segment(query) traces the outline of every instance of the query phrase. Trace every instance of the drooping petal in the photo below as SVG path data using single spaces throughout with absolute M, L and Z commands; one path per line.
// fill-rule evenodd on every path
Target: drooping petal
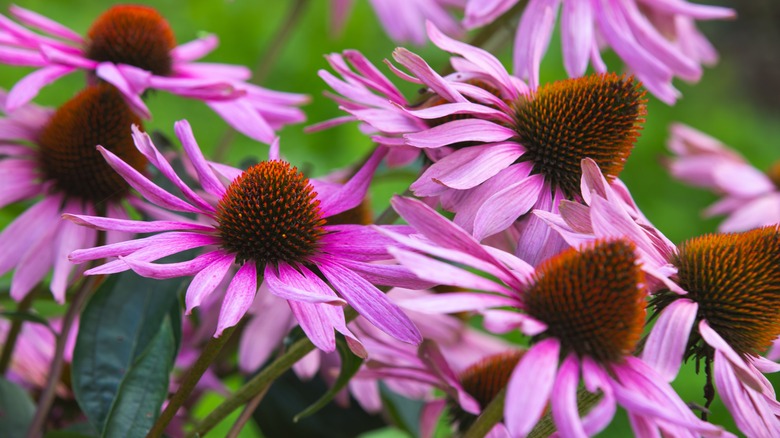
M 558 370 L 560 343 L 556 338 L 548 338 L 538 343 L 528 350 L 522 357 L 512 373 L 508 383 L 504 411 L 504 421 L 512 436 L 526 436 L 536 424 L 548 403 Z
M 698 304 L 687 299 L 681 298 L 672 303 L 663 310 L 657 320 L 645 344 L 642 355 L 643 361 L 656 370 L 666 381 L 671 382 L 676 376 L 682 363 L 683 357 L 687 346 L 690 333 L 694 323 L 698 309 Z
M 233 264 L 235 257 L 233 254 L 225 253 L 221 253 L 219 257 L 215 258 L 211 263 L 195 275 L 187 289 L 185 296 L 185 313 L 190 314 L 193 309 L 201 304 L 219 285 Z
M 577 400 L 577 389 L 579 381 L 579 363 L 575 354 L 570 353 L 563 362 L 558 371 L 552 391 L 551 404 L 552 416 L 557 430 L 562 436 L 569 437 L 578 437 L 583 438 L 587 437 L 578 411 Z
M 255 263 L 245 263 L 238 271 L 230 283 L 221 307 L 215 337 L 219 337 L 226 328 L 236 325 L 246 313 L 252 302 L 258 289 L 257 282 L 257 271 Z

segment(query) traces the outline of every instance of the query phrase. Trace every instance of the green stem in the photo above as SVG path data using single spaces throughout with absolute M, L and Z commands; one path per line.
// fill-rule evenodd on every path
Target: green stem
M 498 393 L 482 412 L 468 430 L 464 433 L 463 438 L 480 438 L 486 436 L 489 431 L 499 422 L 503 419 L 503 411 L 506 392 L 506 387 Z
M 21 315 L 17 315 L 13 320 L 5 341 L 0 358 L 0 375 L 4 376 L 11 362 L 16 342 L 21 331 L 24 320 Z M 31 306 L 38 289 L 32 289 L 19 303 L 16 310 L 17 313 L 23 313 L 30 309 Z
M 186 402 L 189 396 L 196 386 L 202 376 L 220 352 L 235 330 L 235 326 L 225 329 L 220 337 L 216 338 L 211 338 L 194 364 L 188 370 L 181 381 L 178 390 L 171 398 L 168 404 L 149 432 L 147 437 L 157 438 L 162 436 L 165 429 L 181 406 Z
M 269 74 L 292 32 L 302 17 L 309 0 L 295 0 L 291 7 L 287 16 L 281 26 L 271 40 L 264 54 L 258 60 L 256 65 L 250 82 L 257 84 L 263 83 Z M 236 130 L 232 128 L 228 128 L 223 134 L 219 141 L 212 155 L 214 161 L 222 161 L 227 153 L 229 146 L 235 138 L 236 134 Z
M 237 420 L 233 425 L 226 438 L 237 438 L 243 428 L 252 416 L 255 411 L 270 388 L 270 386 L 266 386 L 265 389 L 255 396 L 246 406 Z
M 64 353 L 70 332 L 87 299 L 102 281 L 102 276 L 89 277 L 82 282 L 63 318 L 61 329 L 56 341 L 54 355 L 52 359 L 46 384 L 38 402 L 37 410 L 28 430 L 27 438 L 36 438 L 42 436 L 48 414 L 56 396 L 56 390 L 64 365 Z
M 222 403 L 201 421 L 187 437 L 195 437 L 203 436 L 238 407 L 246 403 L 258 394 L 266 391 L 273 381 L 279 377 L 297 362 L 313 350 L 314 346 L 308 338 L 302 338 L 296 342 L 281 356 L 275 360 L 249 381 L 229 398 Z

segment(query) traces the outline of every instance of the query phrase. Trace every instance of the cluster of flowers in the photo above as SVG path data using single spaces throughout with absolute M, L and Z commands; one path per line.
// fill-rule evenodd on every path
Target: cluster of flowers
M 186 315 L 198 309 L 216 338 L 245 318 L 238 360 L 243 371 L 253 372 L 282 346 L 285 336 L 296 324 L 319 350 L 294 365 L 300 376 L 310 376 L 334 364 L 337 336 L 343 336 L 353 353 L 368 360 L 348 385 L 352 396 L 369 412 L 382 409 L 378 380 L 407 397 L 425 399 L 420 433 L 429 436 L 447 406 L 454 426 L 464 432 L 497 395 L 505 391 L 503 418 L 489 433 L 493 436 L 527 436 L 548 411 L 560 436 L 592 436 L 608 426 L 620 405 L 638 436 L 730 436 L 723 428 L 699 418 L 671 387 L 684 360 L 700 361 L 741 431 L 750 436 L 780 436 L 780 404 L 764 373 L 780 371 L 778 340 L 780 328 L 780 170 L 762 174 L 717 141 L 682 125 L 673 127 L 669 168 L 674 176 L 727 194 L 707 213 L 730 215 L 719 234 L 700 236 L 675 246 L 643 215 L 619 177 L 642 128 L 646 111 L 644 86 L 664 101 L 675 101 L 672 77 L 695 80 L 716 54 L 694 27 L 694 19 L 730 18 L 731 10 L 676 1 L 563 1 L 561 23 L 566 69 L 573 78 L 540 85 L 539 61 L 548 44 L 560 1 L 530 0 L 521 14 L 512 75 L 493 54 L 445 35 L 434 22 L 445 21 L 448 33 L 489 23 L 515 7 L 516 1 L 376 1 L 372 3 L 385 23 L 415 23 L 393 19 L 393 13 L 426 18 L 425 34 L 439 49 L 451 53 L 452 73 L 443 76 L 412 51 L 398 47 L 388 68 L 401 80 L 423 87 L 424 94 L 413 103 L 363 55 L 353 50 L 326 56 L 333 71 L 319 72 L 346 116 L 316 125 L 313 130 L 357 120 L 378 146 L 359 166 L 319 179 L 310 179 L 284 159 L 274 129 L 301 120 L 304 97 L 250 86 L 245 68 L 192 62 L 216 47 L 213 36 L 177 47 L 165 21 L 150 7 L 113 7 L 95 22 L 86 38 L 40 15 L 14 6 L 12 16 L 41 35 L 0 15 L 0 61 L 39 68 L 3 95 L 0 125 L 0 205 L 40 198 L 0 234 L 0 274 L 13 270 L 10 295 L 20 301 L 51 271 L 51 291 L 58 302 L 65 302 L 67 286 L 81 275 L 107 275 L 129 270 L 154 279 L 193 276 L 185 295 Z M 143 99 L 152 88 L 203 101 L 239 131 L 271 145 L 267 159 L 244 170 L 206 159 L 188 122 L 179 121 L 174 128 L 184 154 L 161 152 L 141 125 L 149 113 Z M 414 197 L 395 196 L 390 205 L 407 224 L 373 223 L 365 201 L 374 172 L 382 166 L 422 165 L 422 172 L 409 188 Z M 41 87 L 75 70 L 86 70 L 89 86 L 54 112 L 29 103 Z M 636 76 L 607 73 L 598 51 L 608 43 Z M 494 336 L 516 331 L 528 340 L 522 347 Z M 166 257 L 194 249 L 192 259 L 168 264 Z M 389 34 L 419 40 L 420 34 L 389 26 Z M 450 20 L 449 10 L 465 7 L 463 24 Z M 334 8 L 342 19 L 351 2 L 338 1 Z M 590 395 L 593 403 L 581 411 L 577 402 Z M 590 61 L 598 73 L 582 77 Z M 360 315 L 353 320 L 346 316 L 345 305 Z M 708 394 L 701 412 L 705 413 L 715 394 Z M 465 316 L 479 315 L 479 330 Z M 133 41 L 133 47 L 117 48 L 117 41 Z

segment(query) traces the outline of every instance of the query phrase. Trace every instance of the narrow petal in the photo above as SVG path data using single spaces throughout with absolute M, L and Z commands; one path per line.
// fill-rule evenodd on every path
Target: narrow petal
M 354 175 L 350 180 L 339 189 L 325 193 L 318 193 L 318 197 L 323 216 L 326 217 L 343 212 L 358 206 L 364 199 L 369 186 L 375 172 L 381 161 L 387 153 L 387 148 L 382 147 L 378 147 L 372 154 L 366 162 Z
M 313 303 L 323 303 L 342 306 L 347 304 L 344 300 L 330 293 L 320 293 L 310 288 L 310 282 L 306 281 L 303 276 L 294 269 L 286 265 L 279 265 L 279 274 L 276 273 L 274 267 L 269 264 L 265 269 L 265 278 L 270 292 L 277 296 L 286 300 Z
M 9 92 L 5 104 L 5 109 L 9 112 L 21 107 L 31 101 L 39 92 L 43 87 L 54 82 L 58 79 L 76 70 L 71 67 L 56 65 L 51 65 L 35 71 L 26 76 L 17 82 Z
M 195 257 L 194 259 L 182 262 L 162 264 L 159 264 L 136 260 L 130 257 L 124 257 L 120 256 L 119 259 L 127 264 L 136 273 L 144 277 L 159 279 L 177 278 L 177 277 L 193 275 L 200 272 L 208 267 L 215 262 L 222 259 L 225 256 L 219 251 L 212 251 Z
M 505 230 L 521 216 L 529 211 L 538 200 L 540 193 L 545 186 L 543 174 L 536 174 L 509 186 L 497 192 L 483 203 L 475 216 L 473 236 L 480 241 L 489 236 Z
M 466 119 L 452 121 L 434 127 L 424 131 L 412 133 L 404 135 L 407 145 L 423 148 L 436 148 L 456 143 L 472 141 L 477 142 L 499 142 L 507 140 L 516 135 L 515 131 L 490 121 L 479 119 Z
M 135 233 L 147 233 L 180 230 L 185 230 L 211 232 L 214 231 L 214 226 L 196 223 L 180 221 L 141 221 L 125 219 L 106 218 L 97 216 L 92 216 L 78 215 L 66 213 L 62 217 L 78 225 L 92 228 L 100 230 L 111 230 Z M 187 220 L 183 216 L 182 220 Z
M 193 309 L 201 304 L 220 284 L 233 264 L 235 257 L 233 254 L 217 252 L 217 256 L 214 260 L 195 275 L 187 289 L 185 296 L 185 313 L 190 314 Z
M 526 352 L 512 373 L 508 384 L 504 412 L 504 420 L 512 436 L 525 436 L 532 430 L 544 411 L 550 398 L 558 370 L 558 362 L 560 347 L 559 341 L 554 338 L 549 338 L 536 344 Z
M 204 189 L 209 193 L 219 198 L 223 196 L 225 192 L 225 187 L 216 176 L 204 157 L 202 152 L 195 139 L 190 124 L 185 120 L 179 120 L 174 126 L 176 134 L 182 144 L 183 148 L 193 165 L 198 176 L 198 179 Z
M 226 328 L 236 325 L 246 313 L 252 302 L 258 289 L 257 282 L 257 271 L 255 263 L 245 263 L 238 271 L 230 283 L 221 307 L 215 337 L 219 337 Z
M 562 10 L 561 23 L 561 34 L 565 68 L 569 77 L 578 77 L 583 76 L 587 68 L 590 55 L 590 48 L 593 43 L 593 26 L 592 7 L 589 2 L 569 1 L 564 1 Z
M 682 363 L 684 354 L 687 347 L 689 336 L 694 323 L 698 309 L 698 304 L 689 300 L 682 298 L 672 303 L 662 311 L 647 339 L 642 355 L 643 361 L 656 370 L 667 382 L 671 382 L 676 376 Z
M 413 344 L 419 344 L 422 339 L 421 335 L 410 319 L 403 312 L 400 308 L 389 300 L 386 295 L 362 278 L 333 261 L 323 260 L 318 266 L 325 276 L 338 292 L 361 315 L 383 331 L 401 341 Z
M 717 332 L 710 327 L 706 320 L 701 320 L 698 327 L 700 333 L 705 342 L 717 351 L 721 352 L 724 357 L 729 360 L 737 376 L 744 384 L 757 391 L 761 392 L 763 387 L 743 358 L 737 353 L 731 347 Z
M 552 416 L 558 432 L 561 436 L 586 438 L 587 435 L 584 430 L 582 422 L 578 412 L 577 399 L 577 389 L 579 381 L 579 363 L 574 353 L 568 355 L 561 365 L 553 387 L 551 400 Z
M 434 70 L 419 56 L 403 48 L 398 47 L 393 53 L 393 58 L 399 63 L 408 69 L 434 92 L 438 95 L 450 102 L 467 102 L 467 100 L 459 93 L 443 78 Z
M 458 292 L 456 293 L 443 293 L 396 300 L 397 304 L 405 308 L 423 313 L 439 314 L 478 311 L 494 307 L 509 306 L 517 305 L 517 301 L 504 296 L 466 292 Z

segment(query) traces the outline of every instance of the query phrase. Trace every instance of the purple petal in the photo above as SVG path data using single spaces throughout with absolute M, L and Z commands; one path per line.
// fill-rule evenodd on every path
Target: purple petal
M 235 261 L 235 254 L 223 253 L 215 251 L 217 256 L 214 260 L 195 275 L 187 289 L 185 296 L 185 313 L 190 314 L 193 308 L 198 307 L 219 285 Z
M 199 59 L 213 51 L 218 46 L 219 42 L 217 36 L 212 34 L 210 34 L 184 44 L 179 45 L 170 52 L 171 57 L 179 61 L 191 61 Z
M 736 375 L 744 384 L 757 391 L 761 392 L 762 386 L 752 369 L 748 366 L 743 358 L 714 330 L 709 325 L 706 320 L 702 319 L 699 323 L 698 328 L 703 340 L 710 346 L 721 353 L 724 358 L 728 359 L 732 366 Z
M 562 363 L 555 379 L 555 383 L 552 390 L 551 404 L 552 416 L 558 432 L 561 436 L 570 437 L 587 437 L 580 417 L 578 412 L 577 401 L 577 389 L 579 381 L 579 363 L 574 353 L 570 353 Z
M 533 90 L 539 86 L 539 70 L 541 59 L 546 51 L 551 38 L 560 1 L 556 0 L 530 0 L 524 11 L 514 40 L 514 74 L 519 77 L 528 79 L 529 85 Z
M 140 221 L 125 219 L 105 218 L 97 216 L 88 216 L 71 214 L 65 213 L 62 217 L 78 225 L 92 228 L 100 230 L 108 230 L 121 231 L 135 233 L 147 233 L 177 230 L 183 230 L 202 231 L 207 232 L 214 231 L 214 226 L 190 222 L 170 221 Z M 182 220 L 187 220 L 183 216 Z
M 47 196 L 23 212 L 0 233 L 0 270 L 0 274 L 4 274 L 17 265 L 21 257 L 36 240 L 39 233 L 50 228 L 52 223 L 56 223 L 59 212 L 59 205 L 63 201 L 61 196 Z
M 400 308 L 389 300 L 386 295 L 362 278 L 358 276 L 351 271 L 342 267 L 336 262 L 322 259 L 318 266 L 328 280 L 338 292 L 361 315 L 383 331 L 401 341 L 413 344 L 419 344 L 422 338 L 419 332 L 412 322 Z
M 38 230 L 33 236 L 33 240 L 30 245 L 23 250 L 21 258 L 18 263 L 11 281 L 10 295 L 13 299 L 18 301 L 25 297 L 43 278 L 53 266 L 55 254 L 55 246 L 51 243 L 56 239 L 59 228 L 59 221 L 53 218 L 51 222 Z M 64 293 L 63 296 L 56 297 L 60 302 L 64 302 Z
M 524 148 L 516 143 L 499 143 L 497 144 L 476 146 L 460 149 L 447 156 L 430 166 L 411 187 L 417 196 L 431 196 L 439 194 L 446 188 L 463 190 L 472 188 L 482 183 L 510 165 L 525 152 Z
M 56 250 L 54 257 L 54 267 L 50 287 L 56 301 L 60 303 L 64 303 L 66 290 L 69 282 L 69 277 L 75 266 L 68 259 L 68 254 L 77 249 L 95 244 L 97 233 L 93 230 L 65 221 L 60 221 L 57 239 L 55 244 Z M 80 210 L 78 205 L 80 202 L 70 201 L 65 208 L 66 211 L 76 211 Z
M 323 217 L 328 217 L 348 210 L 357 207 L 364 199 L 369 186 L 375 172 L 381 161 L 387 153 L 387 148 L 383 147 L 377 147 L 365 164 L 360 168 L 348 182 L 336 190 L 323 193 L 318 193 L 318 197 Z
M 518 330 L 528 336 L 534 336 L 547 330 L 547 325 L 525 314 L 516 311 L 500 310 L 488 310 L 483 312 L 484 317 L 483 324 L 488 331 L 499 334 L 504 334 L 514 330 Z M 516 303 L 513 307 L 519 307 Z
M 691 330 L 695 321 L 699 305 L 687 299 L 681 298 L 671 304 L 662 311 L 645 344 L 642 356 L 642 360 L 657 371 L 666 381 L 671 382 L 676 376 L 682 363 Z
M 438 399 L 425 403 L 420 413 L 420 438 L 432 438 L 437 426 L 438 421 L 447 403 L 447 399 Z
M 185 120 L 180 120 L 174 124 L 176 135 L 182 143 L 183 148 L 195 168 L 199 180 L 203 188 L 211 194 L 220 198 L 225 194 L 225 187 L 219 180 L 205 159 L 202 152 L 195 139 L 190 124 Z
M 222 259 L 225 255 L 220 251 L 212 251 L 195 257 L 194 259 L 187 261 L 174 263 L 160 264 L 137 260 L 131 257 L 127 257 L 119 256 L 119 259 L 126 263 L 135 272 L 143 277 L 159 279 L 177 278 L 177 277 L 193 275 L 205 269 L 212 264 Z
M 75 69 L 71 67 L 56 65 L 51 65 L 35 71 L 26 76 L 17 82 L 9 92 L 5 104 L 5 109 L 10 112 L 26 104 L 36 96 L 43 87 L 68 74 L 72 73 Z
M 249 137 L 262 142 L 270 144 L 276 136 L 274 131 L 268 123 L 255 109 L 251 104 L 244 99 L 237 99 L 226 102 L 220 101 L 207 101 L 206 104 L 226 121 L 232 127 L 243 134 Z
M 468 101 L 450 85 L 447 80 L 443 78 L 435 71 L 419 56 L 403 48 L 398 47 L 393 53 L 393 58 L 399 63 L 404 66 L 432 90 L 438 95 L 450 102 L 466 102 Z
M 423 148 L 437 148 L 443 146 L 461 142 L 497 142 L 504 141 L 516 135 L 516 131 L 490 121 L 479 119 L 467 119 L 448 122 L 423 131 L 404 135 L 407 145 Z
M 458 292 L 456 293 L 443 293 L 396 300 L 400 306 L 423 313 L 439 314 L 478 311 L 493 307 L 512 306 L 516 306 L 517 301 L 504 296 L 466 292 Z
M 147 85 L 146 83 L 140 84 L 137 81 L 131 82 L 116 65 L 110 62 L 101 62 L 97 67 L 95 72 L 98 77 L 115 86 L 123 95 L 128 104 L 132 107 L 135 112 L 145 119 L 151 118 L 151 114 L 148 108 L 143 101 L 140 96 L 145 90 Z
M 504 410 L 504 421 L 512 436 L 525 436 L 532 430 L 544 411 L 548 403 L 558 369 L 558 360 L 560 348 L 559 340 L 553 338 L 549 338 L 536 344 L 526 352 L 512 373 L 507 388 L 507 392 Z
M 496 193 L 485 201 L 477 212 L 474 222 L 474 237 L 480 241 L 489 236 L 495 234 L 508 228 L 522 215 L 528 212 L 538 200 L 540 193 L 545 186 L 544 181 L 544 176 L 540 174 L 535 174 L 517 183 L 510 185 Z
M 269 291 L 275 295 L 286 300 L 313 303 L 322 303 L 340 306 L 348 304 L 344 300 L 330 293 L 319 293 L 312 289 L 312 282 L 305 278 L 293 268 L 282 263 L 278 267 L 279 272 L 277 277 L 274 267 L 269 264 L 265 268 L 265 278 Z
M 137 170 L 127 164 L 111 152 L 99 145 L 98 149 L 107 161 L 109 165 L 121 175 L 128 183 L 132 187 L 142 194 L 145 198 L 159 206 L 173 210 L 196 213 L 202 213 L 202 211 L 171 194 L 155 184 L 143 175 Z
M 253 301 L 258 288 L 257 283 L 257 271 L 255 263 L 250 262 L 243 265 L 238 271 L 231 281 L 229 285 L 221 307 L 215 337 L 219 337 L 226 328 L 236 325 L 246 313 Z
M 594 41 L 593 34 L 593 26 L 592 7 L 588 2 L 564 1 L 563 6 L 561 20 L 561 33 L 564 61 L 567 73 L 569 77 L 578 77 L 583 76 L 587 68 L 590 54 L 590 48 Z
M 274 350 L 281 345 L 284 337 L 294 323 L 292 319 L 292 315 L 286 301 L 278 298 L 264 290 L 262 285 L 252 305 L 255 309 L 260 299 L 260 311 L 255 314 L 246 325 L 239 344 L 238 361 L 240 369 L 248 374 L 254 372 L 264 364 Z M 263 336 L 254 336 L 260 332 Z

